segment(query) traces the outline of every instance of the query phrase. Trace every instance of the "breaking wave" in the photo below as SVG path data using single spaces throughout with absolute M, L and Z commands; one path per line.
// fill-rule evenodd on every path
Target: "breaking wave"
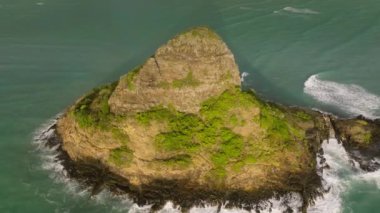
M 279 13 L 281 11 L 289 12 L 290 13 L 303 14 L 316 15 L 320 13 L 321 12 L 316 11 L 306 8 L 300 8 L 288 7 L 284 7 L 282 10 L 278 11 L 274 11 L 274 13 Z
M 69 192 L 73 192 L 78 195 L 82 196 L 83 195 L 89 194 L 90 190 L 89 188 L 85 188 L 75 181 L 69 178 L 67 172 L 64 167 L 63 163 L 61 159 L 59 159 L 59 152 L 58 150 L 60 145 L 58 144 L 51 146 L 47 145 L 49 139 L 55 136 L 55 131 L 53 127 L 56 123 L 56 118 L 50 120 L 39 129 L 35 133 L 34 140 L 33 142 L 36 146 L 37 151 L 40 153 L 40 157 L 42 162 L 40 169 L 50 171 L 49 177 L 56 183 L 63 183 L 67 186 L 66 188 Z
M 357 85 L 353 84 L 347 84 L 337 83 L 332 81 L 322 80 L 316 75 L 312 75 L 304 84 L 304 92 L 319 101 L 324 103 L 338 107 L 348 113 L 352 115 L 363 115 L 369 118 L 374 118 L 379 117 L 380 105 L 380 97 L 367 91 L 363 88 Z
M 362 182 L 373 183 L 378 187 L 376 188 L 380 189 L 380 170 L 376 170 L 378 171 L 370 172 L 363 172 L 354 177 L 354 180 L 357 181 Z M 376 159 L 377 162 L 380 162 L 380 159 Z
M 302 205 L 301 197 L 297 194 L 289 194 L 289 195 L 280 199 L 271 199 L 264 202 L 267 203 L 257 208 L 262 212 L 280 213 L 285 212 L 291 208 L 295 213 L 299 212 L 298 210 Z M 212 205 L 207 205 L 202 207 L 193 207 L 188 211 L 191 213 L 214 213 L 218 212 L 223 213 L 244 213 L 255 212 L 255 210 L 249 211 L 243 209 L 235 208 L 225 208 L 225 206 L 220 207 Z M 180 207 L 175 207 L 172 202 L 168 201 L 164 207 L 160 210 L 156 212 L 161 213 L 180 213 L 182 212 Z M 129 213 L 133 213 L 150 212 L 151 208 L 150 204 L 142 207 L 134 204 L 129 208 Z

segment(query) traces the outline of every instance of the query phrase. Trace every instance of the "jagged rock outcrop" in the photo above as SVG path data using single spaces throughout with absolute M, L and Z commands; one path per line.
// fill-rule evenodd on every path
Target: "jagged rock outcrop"
M 199 111 L 201 102 L 213 96 L 219 95 L 227 89 L 240 85 L 240 80 L 238 67 L 235 62 L 233 55 L 227 46 L 217 34 L 205 27 L 198 27 L 190 30 L 177 36 L 165 45 L 159 48 L 153 56 L 148 59 L 144 65 L 138 68 L 133 72 L 121 77 L 120 81 L 109 101 L 111 111 L 116 114 L 124 114 L 130 112 L 138 112 L 145 111 L 155 106 L 174 106 L 178 111 L 191 113 L 195 113 Z

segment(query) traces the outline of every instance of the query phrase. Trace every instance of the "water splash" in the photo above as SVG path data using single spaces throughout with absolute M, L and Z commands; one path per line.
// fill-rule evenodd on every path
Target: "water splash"
M 244 82 L 245 78 L 250 75 L 248 74 L 250 73 L 244 72 L 241 74 L 241 82 Z
M 338 143 L 337 139 L 331 139 L 323 142 L 322 147 L 324 151 L 323 157 L 324 157 L 326 161 L 322 161 L 322 159 L 318 159 L 318 168 L 324 168 L 321 175 L 323 180 L 322 184 L 325 190 L 329 191 L 322 197 L 317 198 L 314 205 L 308 208 L 308 212 L 314 213 L 325 212 L 337 213 L 342 211 L 342 202 L 341 195 L 346 189 L 349 183 L 345 179 L 344 175 L 352 173 L 352 166 L 350 163 L 350 159 L 347 153 L 342 145 Z
M 316 11 L 306 8 L 300 8 L 288 7 L 284 7 L 282 10 L 292 13 L 305 14 L 310 14 L 315 15 L 321 13 L 317 11 Z

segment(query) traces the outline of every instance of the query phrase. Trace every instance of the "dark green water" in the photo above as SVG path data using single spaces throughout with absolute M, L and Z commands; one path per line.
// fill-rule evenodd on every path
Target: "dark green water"
M 142 63 L 159 46 L 177 33 L 192 26 L 207 25 L 216 30 L 225 40 L 233 51 L 242 72 L 249 73 L 244 82 L 245 87 L 252 88 L 268 99 L 286 104 L 313 107 L 345 116 L 352 116 L 359 113 L 372 117 L 380 117 L 380 62 L 378 58 L 380 51 L 380 0 L 327 0 L 323 1 L 309 0 L 194 0 L 190 1 L 178 0 L 107 0 L 0 0 L 0 194 L 0 212 L 106 212 L 123 210 L 124 203 L 100 196 L 94 200 L 73 190 L 74 185 L 57 181 L 52 172 L 43 168 L 43 161 L 32 142 L 36 130 L 85 92 L 93 87 L 116 79 L 133 67 Z M 343 212 L 376 212 L 380 207 L 380 191 L 376 181 L 380 182 L 380 177 L 373 173 L 371 178 L 356 180 L 345 178 L 351 174 L 343 174 L 344 185 L 340 195 Z

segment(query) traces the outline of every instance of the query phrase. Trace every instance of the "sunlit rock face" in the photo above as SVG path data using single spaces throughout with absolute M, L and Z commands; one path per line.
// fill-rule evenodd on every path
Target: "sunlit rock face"
M 155 106 L 173 107 L 182 112 L 195 113 L 199 111 L 201 102 L 213 96 L 219 95 L 227 89 L 240 85 L 239 71 L 233 55 L 227 46 L 217 34 L 207 28 L 202 27 L 198 27 L 180 34 L 158 49 L 154 55 L 148 59 L 144 65 L 121 77 L 120 81 L 109 101 L 111 111 L 116 114 L 124 114 L 130 112 L 138 112 L 145 111 Z

